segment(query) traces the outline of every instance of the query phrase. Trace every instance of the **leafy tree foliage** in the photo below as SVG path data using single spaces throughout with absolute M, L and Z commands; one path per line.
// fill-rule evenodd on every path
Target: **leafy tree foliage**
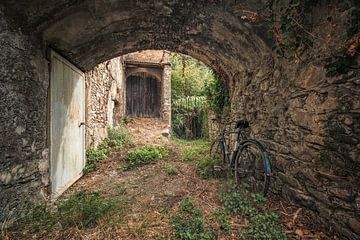
M 225 107 L 228 106 L 228 92 L 225 84 L 212 70 L 202 63 L 188 56 L 177 54 L 172 54 L 170 58 L 172 66 L 172 74 L 171 78 L 172 84 L 172 120 L 174 133 L 179 137 L 189 139 L 199 138 L 207 136 L 207 122 L 208 110 L 210 109 L 220 115 Z

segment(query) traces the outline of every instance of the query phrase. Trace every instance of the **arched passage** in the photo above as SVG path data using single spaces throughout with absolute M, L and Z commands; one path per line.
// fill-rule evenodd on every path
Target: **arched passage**
M 1 144 L 1 205 L 4 210 L 1 217 L 15 207 L 22 204 L 26 195 L 29 200 L 39 200 L 48 196 L 47 188 L 49 184 L 48 169 L 48 90 L 49 82 L 47 48 L 52 47 L 81 69 L 85 71 L 106 60 L 130 52 L 146 49 L 165 49 L 184 53 L 202 61 L 216 70 L 230 87 L 231 103 L 231 116 L 235 118 L 244 117 L 252 122 L 252 134 L 266 143 L 276 167 L 273 190 L 296 203 L 316 211 L 347 236 L 358 236 L 359 227 L 359 186 L 357 182 L 359 175 L 359 88 L 356 82 L 358 71 L 333 78 L 326 78 L 324 57 L 330 54 L 326 44 L 318 39 L 314 39 L 314 47 L 319 49 L 316 54 L 303 55 L 311 60 L 306 64 L 300 61 L 293 63 L 279 59 L 271 52 L 272 41 L 265 24 L 248 22 L 243 16 L 257 9 L 256 1 L 236 1 L 230 0 L 208 1 L 93 1 L 48 1 L 36 0 L 31 2 L 23 0 L 18 2 L 4 1 L 0 10 L 2 51 L 0 57 L 2 63 L 0 71 L 3 76 L 1 95 L 6 96 L 0 103 L 3 113 L 1 119 L 1 131 L 4 140 Z M 350 15 L 351 5 L 345 5 L 341 8 L 326 8 L 319 3 L 311 15 L 320 22 L 326 22 L 328 15 L 339 22 L 328 28 L 323 26 L 314 29 L 318 34 L 332 40 L 336 46 L 342 46 L 343 35 L 335 34 L 347 28 L 346 21 L 340 21 L 340 16 Z

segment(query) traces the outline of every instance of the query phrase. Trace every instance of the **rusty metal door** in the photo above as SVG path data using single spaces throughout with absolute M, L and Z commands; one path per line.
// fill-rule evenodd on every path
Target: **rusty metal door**
M 55 52 L 51 51 L 51 69 L 50 92 L 50 172 L 52 197 L 55 198 L 62 194 L 65 190 L 81 177 L 83 169 L 85 165 L 85 127 L 83 123 L 85 122 L 85 86 L 84 73 Z
M 160 117 L 160 111 L 161 97 L 160 82 L 154 77 L 147 75 L 143 74 L 141 75 L 135 75 L 127 77 L 126 86 L 126 111 L 128 116 L 135 117 Z

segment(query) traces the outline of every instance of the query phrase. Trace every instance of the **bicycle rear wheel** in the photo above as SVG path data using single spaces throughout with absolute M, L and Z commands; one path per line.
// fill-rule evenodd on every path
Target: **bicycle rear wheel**
M 245 183 L 249 187 L 251 191 L 257 193 L 262 193 L 265 197 L 269 189 L 270 183 L 271 169 L 269 157 L 264 148 L 258 141 L 254 140 L 245 140 L 241 145 L 236 157 L 235 162 L 235 179 L 237 184 Z
M 210 155 L 213 159 L 217 160 L 224 166 L 226 166 L 226 159 L 225 155 L 224 142 L 218 139 L 212 143 L 210 150 Z

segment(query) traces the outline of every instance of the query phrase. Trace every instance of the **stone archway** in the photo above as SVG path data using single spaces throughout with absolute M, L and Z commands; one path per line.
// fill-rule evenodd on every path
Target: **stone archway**
M 6 0 L 0 6 L 1 36 L 0 73 L 3 77 L 1 83 L 0 94 L 7 97 L 0 100 L 2 112 L 0 120 L 0 132 L 4 139 L 0 146 L 0 175 L 2 219 L 14 208 L 23 204 L 25 200 L 38 201 L 48 196 L 48 121 L 47 117 L 49 76 L 46 52 L 49 46 L 57 50 L 70 61 L 85 71 L 92 69 L 95 65 L 111 58 L 143 49 L 166 49 L 187 54 L 202 61 L 216 70 L 230 87 L 231 103 L 231 116 L 235 118 L 244 117 L 252 122 L 252 134 L 266 143 L 274 160 L 275 172 L 273 190 L 296 203 L 318 212 L 321 217 L 331 223 L 348 238 L 359 236 L 360 217 L 358 213 L 360 200 L 358 180 L 359 174 L 359 105 L 358 69 L 340 77 L 326 78 L 323 59 L 330 51 L 320 39 L 314 40 L 314 48 L 318 48 L 317 54 L 307 55 L 310 63 L 291 63 L 277 58 L 271 51 L 272 37 L 268 35 L 267 24 L 247 21 L 243 16 L 257 9 L 256 1 L 239 2 L 234 0 L 204 1 L 113 1 L 106 0 L 70 1 L 14 1 Z M 340 16 L 349 16 L 352 5 L 330 10 L 318 3 L 312 14 L 317 21 L 326 22 L 328 10 L 337 24 L 314 29 L 319 35 L 329 38 L 336 46 L 340 46 L 344 39 L 336 34 L 346 29 L 346 21 L 341 21 Z

